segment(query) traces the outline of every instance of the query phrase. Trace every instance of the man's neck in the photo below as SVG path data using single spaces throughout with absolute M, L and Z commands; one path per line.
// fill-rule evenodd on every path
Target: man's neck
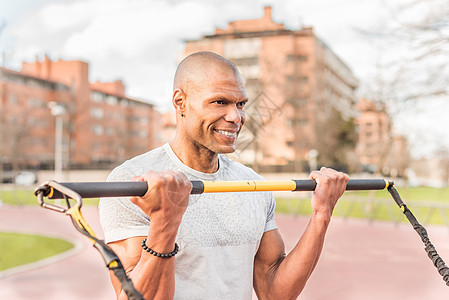
M 202 146 L 187 142 L 184 140 L 182 141 L 176 137 L 170 144 L 171 148 L 177 156 L 184 164 L 193 169 L 205 173 L 214 173 L 218 171 L 218 154 Z

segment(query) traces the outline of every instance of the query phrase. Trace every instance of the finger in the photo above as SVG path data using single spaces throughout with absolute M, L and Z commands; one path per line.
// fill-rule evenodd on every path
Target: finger
M 178 179 L 182 182 L 182 184 L 187 186 L 192 187 L 192 183 L 191 182 L 186 176 L 183 172 L 179 171 L 175 172 L 175 175 L 176 173 Z
M 316 171 L 312 171 L 309 176 L 309 179 L 314 179 L 316 178 L 320 175 L 320 171 L 318 171 L 314 170 Z
M 140 197 L 132 196 L 134 197 L 130 197 L 130 201 L 134 204 L 137 205 L 139 203 Z
M 336 171 L 330 168 L 322 167 L 321 166 L 320 170 L 315 170 L 310 173 L 309 177 L 310 179 L 314 179 L 319 176 L 323 174 L 333 174 L 331 173 Z
M 176 179 L 174 173 L 171 171 L 161 171 L 163 172 L 158 172 L 158 175 L 166 182 L 164 183 L 169 183 L 175 181 L 176 181 Z
M 138 175 L 140 176 L 135 176 L 131 179 L 134 181 L 145 181 L 145 180 L 142 175 Z

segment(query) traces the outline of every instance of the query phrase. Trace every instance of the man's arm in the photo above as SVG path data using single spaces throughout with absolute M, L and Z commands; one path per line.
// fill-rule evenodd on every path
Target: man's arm
M 313 194 L 311 203 L 313 212 L 309 222 L 303 234 L 294 249 L 286 256 L 283 242 L 278 230 L 269 231 L 264 234 L 261 241 L 260 246 L 255 258 L 254 269 L 254 287 L 259 299 L 296 299 L 303 289 L 306 283 L 317 263 L 323 247 L 325 235 L 328 227 L 334 206 L 345 190 L 348 179 L 348 175 L 330 169 L 322 168 L 319 172 L 315 171 L 311 173 L 310 178 L 317 180 L 317 186 Z
M 150 218 L 150 225 L 148 237 L 135 237 L 109 244 L 119 257 L 126 271 L 131 278 L 134 285 L 143 295 L 145 299 L 173 299 L 175 282 L 174 277 L 174 257 L 166 258 L 157 257 L 142 249 L 141 245 L 142 239 L 147 238 L 146 246 L 160 253 L 169 253 L 174 250 L 177 231 L 183 215 L 188 204 L 188 200 L 191 189 L 191 183 L 182 173 L 178 172 L 167 171 L 165 172 L 149 172 L 134 179 L 148 182 L 148 192 L 142 197 L 131 198 L 132 202 L 141 208 Z M 111 273 L 111 280 L 118 299 L 127 299 L 125 293 L 121 290 L 119 281 Z

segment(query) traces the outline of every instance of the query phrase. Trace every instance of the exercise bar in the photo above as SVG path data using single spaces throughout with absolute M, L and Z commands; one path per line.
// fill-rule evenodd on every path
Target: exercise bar
M 231 192 L 279 191 L 314 191 L 317 183 L 313 180 L 251 180 L 249 181 L 191 181 L 192 185 L 192 194 Z M 124 182 L 64 182 L 58 183 L 76 192 L 83 198 L 116 197 L 120 197 L 143 196 L 147 190 L 147 183 L 140 181 L 128 181 Z M 384 179 L 350 179 L 345 190 L 383 190 L 394 184 Z M 62 193 L 45 183 L 37 190 L 45 190 L 44 195 L 50 199 L 59 199 L 63 198 Z

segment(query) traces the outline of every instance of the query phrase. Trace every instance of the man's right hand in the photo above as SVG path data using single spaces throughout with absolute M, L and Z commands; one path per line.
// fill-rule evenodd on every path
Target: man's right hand
M 150 171 L 140 176 L 134 177 L 133 180 L 138 181 L 146 181 L 148 185 L 148 189 L 145 195 L 141 197 L 132 197 L 131 202 L 140 207 L 144 213 L 148 215 L 152 224 L 156 223 L 168 230 L 177 230 L 187 207 L 189 202 L 189 197 L 192 187 L 191 183 L 184 174 L 180 172 L 166 171 L 159 172 Z
M 108 244 L 118 255 L 135 286 L 144 295 L 145 299 L 173 299 L 175 282 L 174 269 L 175 261 L 173 257 L 169 258 L 158 257 L 142 249 L 141 244 L 142 240 L 146 238 L 146 246 L 159 253 L 169 253 L 174 250 L 176 235 L 184 213 L 188 205 L 189 197 L 192 187 L 191 183 L 182 172 L 167 171 L 161 172 L 149 171 L 143 175 L 134 177 L 134 181 L 147 181 L 148 189 L 144 196 L 130 198 L 131 202 L 141 208 L 150 218 L 150 226 L 147 236 L 134 236 L 126 239 L 113 242 Z M 126 295 L 121 289 L 120 283 L 111 272 L 111 279 L 115 290 L 119 299 L 127 299 Z

